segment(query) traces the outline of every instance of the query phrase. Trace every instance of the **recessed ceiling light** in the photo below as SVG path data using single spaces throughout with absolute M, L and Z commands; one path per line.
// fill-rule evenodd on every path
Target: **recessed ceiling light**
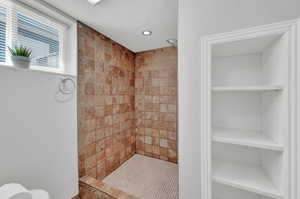
M 89 3 L 93 5 L 96 5 L 102 1 L 103 0 L 88 0 Z
M 170 39 L 166 40 L 168 43 L 174 46 L 177 46 L 177 39 Z
M 144 30 L 143 32 L 142 30 L 142 34 L 145 36 L 151 36 L 152 35 L 152 31 L 148 30 Z

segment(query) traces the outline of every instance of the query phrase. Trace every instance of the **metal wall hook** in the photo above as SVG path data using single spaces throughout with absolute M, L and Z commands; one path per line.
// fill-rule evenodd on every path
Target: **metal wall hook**
M 76 87 L 75 81 L 70 77 L 62 77 L 60 82 L 59 85 L 59 91 L 63 94 L 68 95 L 73 94 Z

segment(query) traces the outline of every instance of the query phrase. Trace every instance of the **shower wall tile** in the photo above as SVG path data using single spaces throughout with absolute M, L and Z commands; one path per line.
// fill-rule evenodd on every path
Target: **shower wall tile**
M 135 61 L 135 114 L 136 136 L 136 151 L 140 154 L 173 162 L 177 162 L 177 49 L 173 47 L 168 47 L 159 49 L 137 53 Z
M 79 23 L 78 26 L 78 110 L 79 152 L 79 159 L 80 177 L 87 175 L 101 180 L 121 165 L 125 161 L 131 157 L 135 152 L 134 101 L 134 60 L 135 56 L 132 52 L 101 34 L 83 24 Z

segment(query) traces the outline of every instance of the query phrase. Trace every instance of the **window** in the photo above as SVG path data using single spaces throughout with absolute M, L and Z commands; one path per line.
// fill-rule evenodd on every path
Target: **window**
M 27 47 L 32 50 L 32 65 L 57 68 L 59 67 L 59 30 L 55 28 L 51 27 L 32 18 L 24 15 L 18 12 L 17 17 L 17 37 L 14 45 L 22 45 Z
M 77 50 L 76 46 L 77 40 L 77 28 L 75 20 L 55 10 L 36 2 L 31 2 L 29 6 L 19 1 L 7 0 L 5 1 L 0 1 L 0 65 L 10 65 L 12 64 L 7 46 L 13 47 L 16 46 L 24 46 L 32 50 L 31 68 L 41 70 L 52 71 L 62 73 L 76 74 L 77 57 L 76 56 Z M 66 63 L 68 63 L 72 68 L 67 68 Z
M 21 45 L 30 48 L 32 52 L 31 69 L 35 69 L 72 75 L 76 75 L 77 71 L 77 23 L 75 19 L 50 6 L 37 1 L 27 1 L 31 4 L 26 4 L 22 1 L 8 0 L 2 1 L 0 0 L 0 65 L 12 65 L 10 54 L 7 47 L 8 46 L 12 47 Z

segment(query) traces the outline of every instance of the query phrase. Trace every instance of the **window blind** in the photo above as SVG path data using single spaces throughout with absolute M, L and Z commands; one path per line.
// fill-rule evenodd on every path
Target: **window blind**
M 15 45 L 19 46 L 21 45 L 29 47 L 32 51 L 32 57 L 33 55 L 32 64 L 34 65 L 50 67 L 58 67 L 59 63 L 59 31 L 30 17 L 24 15 L 18 12 L 17 15 L 17 36 L 15 40 Z
M 6 8 L 2 7 L 0 7 L 0 62 L 6 62 Z
M 60 47 L 61 47 L 62 27 L 54 22 L 48 20 L 47 16 L 43 16 L 39 13 L 36 13 L 31 10 L 16 4 L 12 1 L 8 1 L 5 3 L 0 4 L 4 11 L 0 10 L 0 61 L 5 62 L 6 53 L 7 53 L 6 45 L 13 47 L 18 46 L 23 46 L 28 48 L 32 50 L 32 58 L 31 65 L 34 66 L 44 67 L 59 68 L 61 52 Z M 5 38 L 9 38 L 10 41 L 6 41 Z M 9 33 L 9 37 L 5 36 Z

